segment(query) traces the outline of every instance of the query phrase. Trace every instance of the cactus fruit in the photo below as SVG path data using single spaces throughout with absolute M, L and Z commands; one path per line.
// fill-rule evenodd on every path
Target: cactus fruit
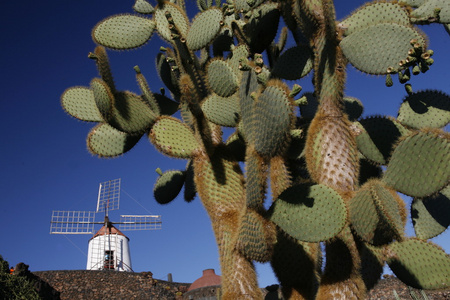
M 61 104 L 67 113 L 80 120 L 99 123 L 88 133 L 88 150 L 98 157 L 115 157 L 127 152 L 146 134 L 157 150 L 170 157 L 189 160 L 184 170 L 160 172 L 154 190 L 154 198 L 161 204 L 169 203 L 184 191 L 184 200 L 190 202 L 198 195 L 210 218 L 219 250 L 222 278 L 221 296 L 224 300 L 264 298 L 257 283 L 253 261 L 270 263 L 281 285 L 284 299 L 364 299 L 381 275 L 386 261 L 398 277 L 406 283 L 421 288 L 442 288 L 450 286 L 450 257 L 440 249 L 426 240 L 442 233 L 449 227 L 450 137 L 445 130 L 450 121 L 450 96 L 435 90 L 414 91 L 409 81 L 418 80 L 439 57 L 427 48 L 427 37 L 416 26 L 439 22 L 449 31 L 449 4 L 443 0 L 374 1 L 362 6 L 345 19 L 336 20 L 333 0 L 229 0 L 223 1 L 195 0 L 200 12 L 189 22 L 185 0 L 158 0 L 155 8 L 145 0 L 136 0 L 133 8 L 138 14 L 119 14 L 99 22 L 92 31 L 92 37 L 99 46 L 88 56 L 96 62 L 99 76 L 91 81 L 89 87 L 76 86 L 66 90 L 61 97 Z M 392 86 L 395 73 L 407 93 L 396 118 L 384 116 L 363 116 L 363 101 L 344 95 L 348 64 L 365 73 L 386 76 L 386 86 Z M 137 81 L 141 94 L 117 90 L 105 48 L 120 50 L 140 47 L 150 40 L 154 31 L 167 42 L 156 56 L 156 71 L 164 85 L 157 94 L 150 90 L 159 87 L 152 76 L 145 78 L 139 67 L 135 67 Z M 405 238 L 406 210 L 399 192 L 414 197 L 411 207 L 411 216 L 417 238 Z M 304 79 L 312 72 L 314 91 L 296 81 Z M 286 27 L 279 29 L 281 16 Z

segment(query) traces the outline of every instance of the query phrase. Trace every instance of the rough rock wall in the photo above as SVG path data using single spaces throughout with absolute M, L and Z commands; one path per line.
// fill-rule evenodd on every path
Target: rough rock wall
M 161 300 L 178 299 L 182 299 L 182 294 L 186 291 L 190 284 L 188 283 L 177 283 L 153 279 L 151 272 L 135 273 L 124 272 L 104 271 L 72 270 L 66 270 L 62 271 L 44 271 L 32 272 L 37 276 L 47 282 L 56 290 L 60 292 L 60 298 L 63 300 L 68 299 L 72 300 L 79 299 L 110 299 L 115 300 L 122 299 L 126 300 L 131 299 L 156 299 Z

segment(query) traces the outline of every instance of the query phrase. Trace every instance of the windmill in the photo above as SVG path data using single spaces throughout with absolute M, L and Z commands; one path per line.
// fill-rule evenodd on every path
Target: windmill
M 124 235 L 121 231 L 132 230 L 152 230 L 161 229 L 161 215 L 120 215 L 120 222 L 112 222 L 109 218 L 109 211 L 115 210 L 119 210 L 121 178 L 100 183 L 99 188 L 96 211 L 53 211 L 51 219 L 50 234 L 94 234 L 89 241 L 88 251 L 87 270 L 111 270 L 132 272 L 131 261 L 129 247 L 129 238 Z M 95 217 L 97 213 L 104 213 L 104 218 L 103 222 L 96 222 Z M 94 224 L 103 225 L 98 231 L 94 232 Z M 118 229 L 112 224 L 118 224 L 120 229 Z

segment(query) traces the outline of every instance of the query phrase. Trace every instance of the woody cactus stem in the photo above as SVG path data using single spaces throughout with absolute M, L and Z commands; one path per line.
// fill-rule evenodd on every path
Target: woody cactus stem
M 316 94 L 318 95 L 319 105 L 317 112 L 311 123 L 308 133 L 306 145 L 306 159 L 308 171 L 315 182 L 329 186 L 340 193 L 344 201 L 348 201 L 356 188 L 359 172 L 359 162 L 356 141 L 350 130 L 350 123 L 347 116 L 344 112 L 343 92 L 345 84 L 346 75 L 345 71 L 346 61 L 338 45 L 339 42 L 335 22 L 333 1 L 323 0 L 320 6 L 317 6 L 317 1 L 305 1 L 304 4 L 308 11 L 312 11 L 316 13 L 310 17 L 320 25 L 310 41 L 315 57 L 314 67 L 315 73 L 314 81 Z M 365 294 L 363 281 L 359 273 L 360 265 L 360 259 L 350 229 L 347 224 L 345 229 L 333 239 L 326 243 L 327 262 L 316 299 L 363 299 Z

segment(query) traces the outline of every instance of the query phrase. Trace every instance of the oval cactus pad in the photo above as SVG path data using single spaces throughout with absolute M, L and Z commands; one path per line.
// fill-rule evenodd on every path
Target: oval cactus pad
M 188 158 L 192 157 L 195 151 L 199 150 L 200 146 L 197 141 L 192 130 L 188 126 L 177 119 L 172 117 L 162 116 L 156 121 L 151 130 L 150 135 L 151 142 L 163 153 L 171 157 L 180 158 Z
M 73 87 L 64 91 L 61 97 L 61 104 L 63 108 L 67 113 L 76 118 L 85 121 L 102 122 L 103 120 L 102 116 L 99 111 L 96 105 L 94 95 L 92 90 L 86 87 Z

